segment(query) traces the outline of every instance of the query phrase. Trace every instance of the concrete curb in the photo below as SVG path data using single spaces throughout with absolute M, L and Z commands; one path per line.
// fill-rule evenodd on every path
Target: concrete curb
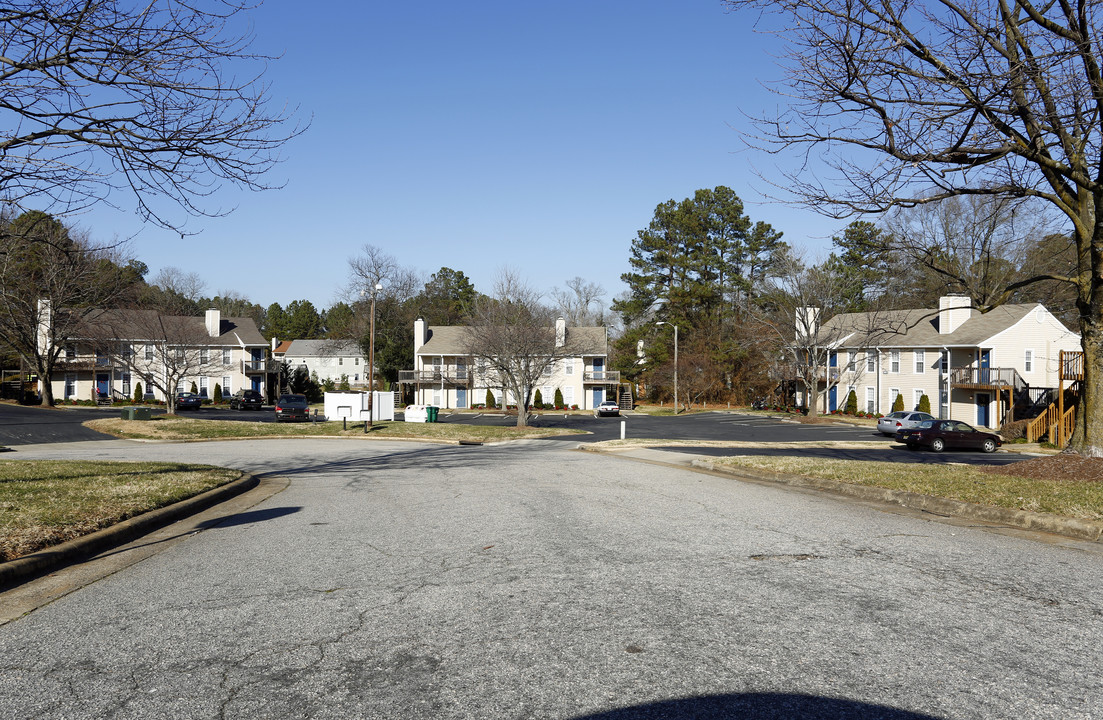
M 1057 515 L 989 506 L 909 492 L 773 472 L 720 466 L 713 461 L 694 459 L 691 466 L 750 480 L 774 482 L 792 486 L 822 490 L 858 499 L 898 505 L 937 514 L 975 519 L 1028 530 L 1046 532 L 1084 540 L 1098 542 L 1103 534 L 1103 523 Z
M 121 545 L 165 525 L 201 511 L 216 504 L 254 488 L 258 485 L 257 477 L 244 472 L 239 479 L 177 503 L 148 512 L 95 532 L 11 561 L 0 563 L 0 589 L 4 589 L 63 564 L 88 557 L 107 549 Z

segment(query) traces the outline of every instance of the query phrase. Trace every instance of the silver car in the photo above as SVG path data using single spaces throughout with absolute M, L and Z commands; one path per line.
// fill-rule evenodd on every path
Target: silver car
M 895 436 L 899 430 L 917 427 L 918 423 L 937 419 L 927 413 L 915 411 L 896 411 L 879 419 L 877 425 L 877 430 L 884 435 L 889 436 Z

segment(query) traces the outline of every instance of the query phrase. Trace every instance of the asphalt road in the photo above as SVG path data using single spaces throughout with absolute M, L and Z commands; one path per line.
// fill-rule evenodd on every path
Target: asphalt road
M 1103 685 L 1098 669 L 1103 633 L 1103 554 L 1099 545 L 999 531 L 672 467 L 574 451 L 560 440 L 472 448 L 354 440 L 278 440 L 192 444 L 144 444 L 116 441 L 19 448 L 18 456 L 195 460 L 233 466 L 289 482 L 286 490 L 236 514 L 177 532 L 176 540 L 147 546 L 153 553 L 0 628 L 0 717 L 37 718 L 729 718 L 877 718 L 886 719 L 1099 718 Z

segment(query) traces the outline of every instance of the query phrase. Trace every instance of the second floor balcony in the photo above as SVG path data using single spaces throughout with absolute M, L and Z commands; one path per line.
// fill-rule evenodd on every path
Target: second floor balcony
M 615 385 L 620 383 L 620 371 L 602 370 L 586 370 L 583 375 L 583 382 L 587 384 L 606 384 Z
M 419 370 L 402 370 L 399 374 L 399 382 L 404 383 L 427 384 L 438 383 L 467 385 L 472 379 L 474 374 L 471 369 L 465 366 L 447 365 L 428 366 Z
M 265 359 L 247 359 L 242 361 L 242 372 L 247 375 L 259 375 L 278 371 L 279 367 L 278 363 L 271 362 Z

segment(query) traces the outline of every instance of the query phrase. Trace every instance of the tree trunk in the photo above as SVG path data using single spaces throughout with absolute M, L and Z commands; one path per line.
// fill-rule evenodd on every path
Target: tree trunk
M 1076 428 L 1069 447 L 1084 456 L 1093 457 L 1103 457 L 1103 366 L 1103 332 L 1095 316 L 1087 316 L 1081 312 L 1081 342 L 1084 355 L 1081 395 L 1077 411 Z

